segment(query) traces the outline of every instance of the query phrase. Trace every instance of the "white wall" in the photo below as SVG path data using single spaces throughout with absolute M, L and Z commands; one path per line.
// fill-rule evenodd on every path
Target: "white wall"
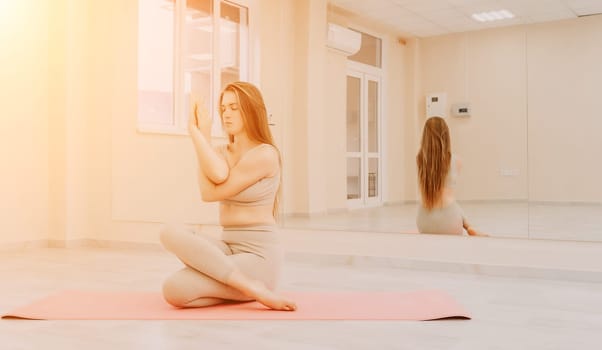
M 484 200 L 521 200 L 527 198 L 527 116 L 526 42 L 525 27 L 511 27 L 435 37 L 422 40 L 420 48 L 421 66 L 419 73 L 422 87 L 417 103 L 424 106 L 425 96 L 432 92 L 447 92 L 448 109 L 454 103 L 471 103 L 471 116 L 467 118 L 452 117 L 450 112 L 447 119 L 451 134 L 452 151 L 463 159 L 462 173 L 458 181 L 457 195 L 459 199 Z M 510 177 L 501 175 L 501 169 L 518 169 L 519 175 Z M 421 136 L 425 113 L 421 107 L 418 140 Z
M 401 183 L 403 189 L 403 193 L 401 198 L 403 202 L 414 202 L 418 201 L 419 196 L 416 179 L 417 168 L 415 158 L 419 146 L 421 130 L 423 122 L 424 106 L 422 95 L 421 66 L 422 68 L 421 51 L 421 41 L 415 38 L 407 40 L 402 58 L 405 63 L 402 67 L 403 71 L 403 82 L 401 95 L 404 102 L 402 108 L 402 123 L 404 127 L 401 129 L 402 149 L 402 166 L 400 171 L 403 175 Z M 392 129 L 391 133 L 395 133 Z
M 416 98 L 421 105 L 427 92 L 447 91 L 449 104 L 457 102 L 470 102 L 472 107 L 472 116 L 466 119 L 448 118 L 452 134 L 453 151 L 463 157 L 465 166 L 459 181 L 458 196 L 462 199 L 527 199 L 531 201 L 582 202 L 602 202 L 602 187 L 599 183 L 602 173 L 602 166 L 596 160 L 602 147 L 602 140 L 598 135 L 602 122 L 598 116 L 602 106 L 602 100 L 598 96 L 602 86 L 602 47 L 599 43 L 602 30 L 602 15 L 576 19 L 450 35 L 424 39 L 420 43 L 422 94 Z M 501 176 L 501 169 L 518 169 L 518 176 Z
M 325 206 L 322 210 L 331 211 L 341 210 L 346 207 L 346 197 L 347 193 L 346 182 L 341 179 L 347 179 L 346 160 L 346 139 L 340 135 L 344 135 L 343 128 L 346 124 L 346 110 L 340 106 L 346 106 L 346 56 L 333 50 L 328 50 L 327 55 L 327 61 L 325 77 L 327 92 L 324 99 L 325 109 L 323 117 L 324 121 L 324 131 L 322 135 L 324 140 L 322 144 L 323 149 L 320 153 L 324 155 L 325 161 L 320 172 L 321 176 L 325 178 L 326 187 L 324 191 L 325 199 Z
M 600 162 L 602 147 L 602 100 L 601 96 L 602 88 L 602 15 L 598 15 L 565 21 L 533 25 L 528 28 L 528 48 L 527 52 L 528 80 L 529 173 L 529 197 L 531 201 L 602 202 L 602 162 Z
M 383 109 L 382 132 L 384 157 L 383 158 L 383 178 L 384 182 L 382 197 L 384 203 L 397 203 L 408 200 L 409 194 L 404 188 L 404 183 L 410 179 L 414 179 L 412 168 L 408 163 L 406 150 L 412 140 L 408 135 L 407 130 L 411 130 L 413 126 L 407 121 L 412 119 L 405 111 L 408 105 L 411 105 L 412 100 L 408 98 L 409 90 L 406 83 L 410 78 L 406 54 L 410 49 L 407 44 L 400 43 L 395 36 L 387 36 L 383 46 L 386 58 L 385 75 L 383 83 Z
M 0 53 L 0 120 L 2 124 L 0 128 L 0 162 L 2 169 L 0 176 L 0 219 L 2 226 L 0 233 L 0 244 L 9 244 L 22 241 L 46 239 L 49 233 L 48 225 L 49 211 L 49 135 L 48 131 L 49 121 L 49 50 L 48 37 L 49 19 L 48 14 L 49 2 L 40 0 L 25 0 L 21 1 L 0 1 L 0 42 L 2 46 Z

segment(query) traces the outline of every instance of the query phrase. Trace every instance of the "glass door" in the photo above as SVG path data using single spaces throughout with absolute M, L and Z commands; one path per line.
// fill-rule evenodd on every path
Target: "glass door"
M 382 201 L 381 192 L 381 177 L 380 116 L 380 94 L 380 79 L 374 76 L 354 70 L 349 70 L 347 76 L 347 97 L 346 128 L 347 150 L 346 154 L 347 162 L 347 199 L 349 207 L 354 208 L 380 205 Z

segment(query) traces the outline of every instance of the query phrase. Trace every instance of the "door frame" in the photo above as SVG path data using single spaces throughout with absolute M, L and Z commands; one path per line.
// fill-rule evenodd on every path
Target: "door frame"
M 346 151 L 346 159 L 353 158 L 360 158 L 360 164 L 361 179 L 360 188 L 360 198 L 352 199 L 347 199 L 347 207 L 351 209 L 359 208 L 374 207 L 382 205 L 383 201 L 382 195 L 383 185 L 383 165 L 382 114 L 383 82 L 381 69 L 369 66 L 355 62 L 349 61 L 346 75 L 360 79 L 360 148 L 360 152 L 350 152 Z M 377 104 L 377 124 L 378 152 L 368 152 L 368 81 L 375 81 L 378 87 Z M 376 186 L 377 195 L 373 197 L 368 197 L 369 181 L 368 160 L 374 158 L 378 159 L 378 165 L 376 182 Z

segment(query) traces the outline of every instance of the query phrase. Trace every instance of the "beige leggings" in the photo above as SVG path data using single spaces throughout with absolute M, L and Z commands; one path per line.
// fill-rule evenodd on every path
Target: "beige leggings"
M 163 296 L 168 303 L 178 307 L 200 307 L 212 305 L 228 301 L 246 301 L 253 300 L 236 289 L 225 284 L 226 280 L 233 271 L 237 269 L 249 278 L 262 281 L 272 291 L 276 286 L 282 260 L 282 254 L 277 234 L 272 226 L 254 226 L 241 229 L 231 229 L 225 228 L 220 239 L 202 233 L 190 227 L 169 225 L 161 229 L 160 238 L 161 242 L 165 248 L 176 255 L 186 266 L 166 279 L 163 285 Z
M 466 220 L 462 209 L 457 202 L 454 201 L 445 207 L 428 210 L 421 205 L 419 205 L 416 221 L 417 226 L 420 233 L 447 234 L 463 235 L 463 227 Z

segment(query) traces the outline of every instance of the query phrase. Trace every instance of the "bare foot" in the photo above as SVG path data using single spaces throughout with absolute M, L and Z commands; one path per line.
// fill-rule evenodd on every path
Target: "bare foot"
M 258 281 L 254 281 L 252 291 L 253 296 L 257 301 L 266 306 L 270 308 L 275 310 L 290 311 L 295 311 L 297 307 L 295 302 L 277 294 L 267 288 L 262 282 Z
M 471 236 L 476 236 L 487 237 L 490 236 L 486 234 L 475 230 L 474 228 L 470 227 L 469 227 L 466 229 L 468 234 Z

